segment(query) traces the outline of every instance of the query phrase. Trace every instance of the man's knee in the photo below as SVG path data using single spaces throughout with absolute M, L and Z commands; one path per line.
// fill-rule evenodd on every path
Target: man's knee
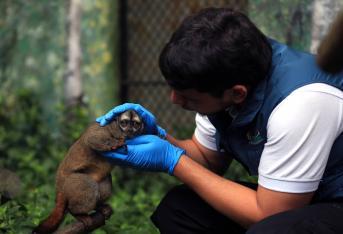
M 295 227 L 299 225 L 299 222 L 303 222 L 301 221 L 303 220 L 295 219 L 291 216 L 288 215 L 288 212 L 284 212 L 282 213 L 270 216 L 255 224 L 251 227 L 248 229 L 247 234 L 280 234 L 291 233 L 295 233 L 297 232 L 293 232 Z
M 158 207 L 156 209 L 151 218 L 152 221 L 162 234 L 175 233 L 217 233 L 245 233 L 246 230 L 223 215 L 218 212 L 203 200 L 193 191 L 184 185 L 181 185 L 173 188 L 162 200 Z
M 252 226 L 247 232 L 247 234 L 292 234 L 290 233 L 299 234 L 311 233 L 322 234 L 329 234 L 340 233 L 342 232 L 333 231 L 338 228 L 337 224 L 332 220 L 330 221 L 333 223 L 327 222 L 330 217 L 322 217 L 318 212 L 324 213 L 326 204 L 323 204 L 324 210 L 321 207 L 321 205 L 312 206 L 308 206 L 300 209 L 288 211 L 273 215 L 268 217 Z
M 154 212 L 151 217 L 151 219 L 155 226 L 161 230 L 170 230 L 171 228 L 176 226 L 176 223 L 180 221 L 176 218 L 180 216 L 177 214 L 183 207 L 185 200 L 187 200 L 187 195 L 190 191 L 189 190 L 186 186 L 182 185 L 181 186 L 177 186 L 170 190 L 162 200 Z
M 268 218 L 254 225 L 248 230 L 246 234 L 293 234 L 291 233 L 298 234 L 305 234 L 309 233 L 324 234 L 334 234 L 340 232 L 336 232 L 324 223 L 319 222 L 321 221 L 311 219 L 299 220 L 293 223 L 284 222 L 286 223 L 275 222 L 275 220 L 268 220 Z
M 286 230 L 288 231 L 288 227 L 285 227 L 283 223 L 278 220 L 267 218 L 257 223 L 250 227 L 246 233 L 247 234 L 281 234 L 286 232 L 282 232 Z

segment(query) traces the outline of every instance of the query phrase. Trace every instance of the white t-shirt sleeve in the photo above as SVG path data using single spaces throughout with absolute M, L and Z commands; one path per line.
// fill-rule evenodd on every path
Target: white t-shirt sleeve
M 198 142 L 205 147 L 209 149 L 214 151 L 218 151 L 217 147 L 216 138 L 216 129 L 208 119 L 207 116 L 197 113 L 195 119 L 196 124 L 196 128 L 194 134 Z
M 316 191 L 323 175 L 331 148 L 336 138 L 343 131 L 343 92 L 331 86 L 316 83 L 299 88 L 292 93 L 286 98 L 274 109 L 269 118 L 267 126 L 267 141 L 264 147 L 260 162 L 258 183 L 264 187 L 276 191 L 294 193 L 302 193 Z

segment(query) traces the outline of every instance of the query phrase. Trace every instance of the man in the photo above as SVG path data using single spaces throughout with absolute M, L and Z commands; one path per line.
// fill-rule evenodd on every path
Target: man
M 127 152 L 106 152 L 106 156 L 118 163 L 144 170 L 169 172 L 185 184 L 172 189 L 161 202 L 151 219 L 162 233 L 246 233 L 295 233 L 343 233 L 343 120 L 343 73 L 335 75 L 327 74 L 318 68 L 312 55 L 296 51 L 264 36 L 245 15 L 225 8 L 209 8 L 185 19 L 162 51 L 159 62 L 162 73 L 171 88 L 171 101 L 183 108 L 197 112 L 195 133 L 191 139 L 178 140 L 169 135 L 157 125 L 153 115 L 138 104 L 125 104 L 117 107 L 97 120 L 102 126 L 126 109 L 136 109 L 145 121 L 149 135 L 141 136 L 127 142 Z M 258 175 L 258 186 L 231 181 L 220 176 L 227 168 L 232 157 L 242 163 L 252 175 Z

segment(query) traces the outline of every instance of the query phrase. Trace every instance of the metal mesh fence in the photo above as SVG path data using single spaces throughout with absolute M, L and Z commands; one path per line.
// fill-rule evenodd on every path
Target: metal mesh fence
M 183 18 L 193 12 L 205 7 L 234 6 L 242 6 L 245 1 L 211 0 L 129 0 L 125 0 L 121 2 L 122 26 L 122 39 L 121 44 L 123 52 L 122 55 L 122 70 L 121 93 L 121 98 L 123 102 L 128 101 L 142 104 L 155 114 L 159 122 L 168 132 L 179 137 L 191 135 L 194 124 L 194 117 L 195 113 L 183 110 L 176 106 L 172 105 L 169 99 L 169 89 L 164 80 L 158 68 L 158 57 L 161 50 Z
M 194 113 L 182 109 L 172 104 L 169 99 L 169 89 L 164 80 L 158 68 L 158 58 L 161 50 L 181 21 L 188 15 L 202 8 L 209 7 L 229 7 L 248 12 L 253 21 L 267 34 L 283 42 L 295 45 L 298 47 L 307 42 L 310 34 L 303 30 L 310 17 L 310 8 L 312 0 L 291 0 L 291 2 L 277 1 L 279 3 L 275 5 L 273 0 L 252 1 L 244 0 L 122 0 L 120 9 L 121 19 L 121 89 L 121 102 L 129 101 L 142 104 L 155 114 L 160 124 L 170 133 L 179 137 L 191 134 L 194 126 Z M 299 26 L 301 30 L 297 30 L 297 22 L 299 22 Z

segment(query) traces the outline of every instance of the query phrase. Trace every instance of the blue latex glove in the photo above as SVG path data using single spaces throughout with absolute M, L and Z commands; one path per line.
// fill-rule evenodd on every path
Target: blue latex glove
M 179 160 L 181 155 L 185 154 L 185 150 L 184 150 L 173 145 L 167 141 L 158 137 L 154 135 L 142 135 L 135 138 L 126 141 L 127 145 L 127 149 L 121 148 L 115 151 L 104 152 L 102 153 L 105 157 L 110 158 L 112 162 L 120 165 L 124 165 L 144 170 L 153 171 L 160 171 L 167 172 L 172 175 L 175 167 Z
M 154 115 L 142 106 L 138 104 L 130 103 L 126 103 L 121 105 L 117 106 L 111 110 L 106 114 L 102 116 L 97 118 L 96 121 L 102 126 L 106 125 L 107 124 L 120 114 L 128 110 L 133 110 L 137 112 L 145 123 L 145 127 L 147 134 L 152 134 L 160 136 L 162 138 L 166 138 L 167 134 L 165 130 L 156 124 L 156 119 Z

